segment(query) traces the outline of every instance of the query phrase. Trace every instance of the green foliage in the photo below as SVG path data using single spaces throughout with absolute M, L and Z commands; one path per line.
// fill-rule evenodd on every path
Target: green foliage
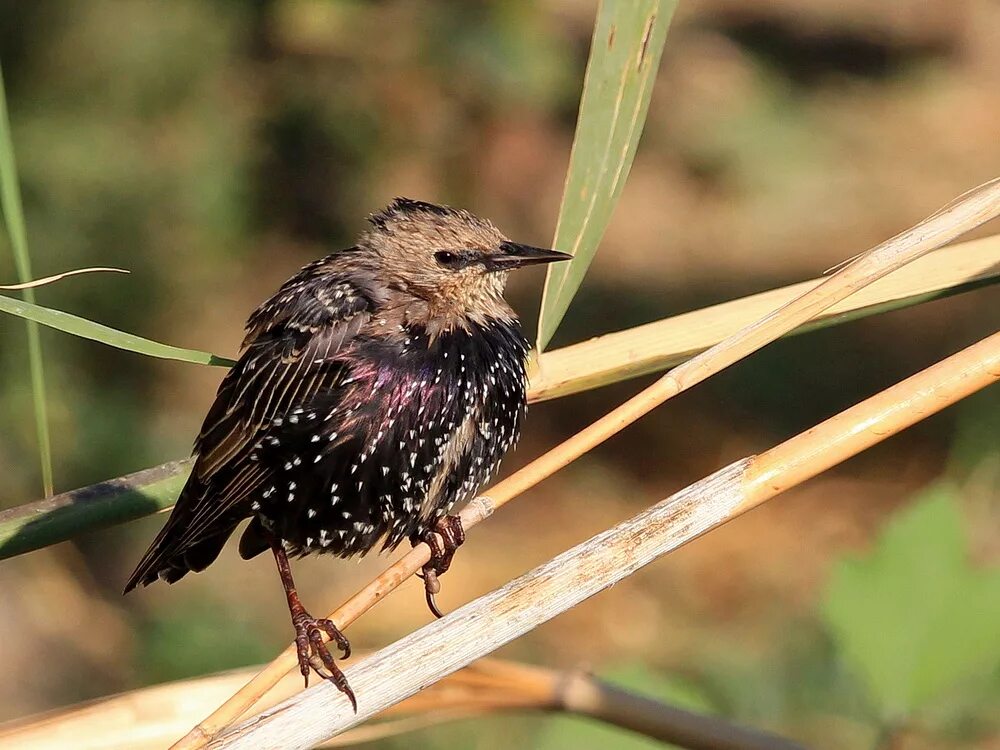
M 1000 659 L 1000 569 L 978 570 L 970 564 L 954 489 L 940 485 L 897 516 L 884 531 L 876 548 L 867 558 L 843 561 L 834 572 L 822 612 L 845 661 L 863 678 L 881 722 L 888 725 L 911 715 L 964 679 L 999 667 Z
M 12 139 L 2 71 L 0 67 L 0 203 L 9 236 L 19 280 L 25 282 L 32 280 L 32 273 Z M 43 364 L 39 329 L 35 322 L 27 321 L 28 355 L 36 429 L 41 466 L 43 487 L 46 497 L 53 493 L 52 453 L 49 431 Z M 33 288 L 23 290 L 22 295 L 27 303 L 33 303 L 35 298 Z
M 540 314 L 537 346 L 541 352 L 551 339 L 581 283 L 605 231 L 629 173 L 643 128 L 665 38 L 676 4 L 676 0 L 644 0 L 639 2 L 601 4 L 594 32 L 565 188 L 553 246 L 575 256 L 571 262 L 549 267 Z

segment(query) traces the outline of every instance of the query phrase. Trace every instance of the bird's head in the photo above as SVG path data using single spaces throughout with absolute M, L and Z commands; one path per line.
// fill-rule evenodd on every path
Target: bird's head
M 361 239 L 360 246 L 374 257 L 381 279 L 396 293 L 417 298 L 427 303 L 431 314 L 477 320 L 510 313 L 503 300 L 503 292 L 509 271 L 525 266 L 571 259 L 570 255 L 552 250 L 537 248 L 512 242 L 489 221 L 476 217 L 467 211 L 398 197 L 387 208 L 369 217 L 372 227 Z

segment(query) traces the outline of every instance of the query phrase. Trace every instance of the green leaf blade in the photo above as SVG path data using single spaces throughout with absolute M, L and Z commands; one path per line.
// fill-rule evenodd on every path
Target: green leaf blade
M 31 266 L 8 112 L 7 108 L 2 66 L 0 66 L 0 206 L 11 244 L 16 269 L 20 282 L 32 281 Z M 28 345 L 28 358 L 43 487 L 46 498 L 54 493 L 52 456 L 42 352 L 39 327 L 29 320 L 26 324 Z M 25 302 L 34 303 L 35 297 L 33 288 L 28 288 L 21 291 Z
M 666 35 L 677 0 L 639 0 L 627 3 L 603 2 L 599 8 L 583 90 L 575 137 L 553 247 L 575 255 L 572 261 L 549 267 L 542 299 L 537 344 L 540 353 L 550 341 L 583 279 L 609 222 L 632 164 L 643 128 Z
M 43 500 L 0 511 L 0 559 L 5 559 L 101 529 L 147 516 L 166 509 L 173 505 L 190 472 L 191 460 L 171 462 L 122 477 L 68 492 Z
M 167 345 L 109 327 L 72 314 L 0 295 L 0 312 L 8 313 L 45 326 L 121 349 L 153 357 L 207 365 L 230 367 L 235 363 L 231 360 L 206 352 Z

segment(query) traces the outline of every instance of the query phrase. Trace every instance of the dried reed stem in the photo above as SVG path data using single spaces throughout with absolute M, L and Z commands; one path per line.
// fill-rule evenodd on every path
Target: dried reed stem
M 861 288 L 1000 214 L 1000 178 L 970 191 L 915 226 L 868 251 L 817 286 L 664 375 L 658 381 L 582 431 L 491 488 L 488 494 L 476 499 L 460 513 L 467 530 L 490 515 L 493 511 L 626 427 L 674 395 L 698 383 L 804 323 Z M 241 715 L 280 678 L 296 665 L 295 647 L 290 646 L 223 705 L 172 746 L 171 750 L 193 750 L 201 747 L 221 729 Z M 429 560 L 429 548 L 421 543 L 329 616 L 341 627 L 346 627 L 417 571 Z M 366 689 L 357 683 L 356 692 Z
M 785 738 L 756 730 L 751 730 L 709 717 L 666 706 L 650 701 L 651 707 L 643 704 L 647 700 L 582 674 L 574 674 L 564 685 L 561 693 L 563 710 L 597 719 L 691 750 L 805 750 L 800 744 Z
M 650 562 L 786 490 L 982 388 L 1000 380 L 1000 333 L 995 334 L 758 456 L 743 459 L 669 497 L 636 516 L 567 551 L 495 591 L 468 604 L 348 668 L 346 673 L 358 696 L 357 714 L 337 688 L 325 683 L 298 694 L 267 711 L 223 733 L 208 745 L 213 750 L 258 750 L 275 747 L 305 750 L 379 713 L 623 579 Z
M 323 744 L 324 748 L 352 745 L 399 734 L 427 726 L 501 712 L 539 710 L 579 714 L 687 748 L 729 748 L 747 750 L 803 750 L 799 745 L 763 732 L 742 728 L 724 720 L 684 711 L 609 685 L 584 672 L 564 672 L 487 658 L 474 663 L 382 713 L 383 720 L 350 730 Z M 130 750 L 160 750 L 181 730 L 196 719 L 205 701 L 220 700 L 254 673 L 251 668 L 146 688 L 0 725 L 0 746 L 14 750 L 107 750 L 126 747 Z M 299 675 L 284 680 L 268 696 L 269 706 L 296 693 L 299 685 Z

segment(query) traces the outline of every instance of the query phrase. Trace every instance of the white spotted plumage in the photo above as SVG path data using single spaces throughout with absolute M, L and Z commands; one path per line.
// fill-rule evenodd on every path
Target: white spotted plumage
M 517 438 L 525 408 L 525 357 L 528 345 L 514 323 L 508 322 L 482 330 L 441 335 L 431 343 L 425 332 L 408 327 L 406 337 L 418 343 L 388 368 L 360 368 L 341 382 L 340 406 L 319 409 L 328 418 L 316 422 L 288 419 L 275 427 L 282 433 L 277 446 L 264 439 L 264 445 L 279 448 L 285 473 L 297 475 L 304 490 L 293 493 L 299 511 L 289 514 L 287 497 L 282 507 L 264 504 L 259 513 L 280 532 L 289 550 L 303 554 L 318 552 L 346 556 L 365 553 L 381 539 L 383 547 L 393 547 L 403 540 L 419 538 L 435 520 L 475 494 L 492 475 Z M 384 386 L 383 398 L 376 400 L 363 397 L 374 390 L 376 381 Z M 339 488 L 344 477 L 351 477 L 351 491 L 345 495 Z M 329 498 L 325 503 L 315 503 L 313 496 Z M 324 429 L 322 439 L 316 439 L 315 429 Z

